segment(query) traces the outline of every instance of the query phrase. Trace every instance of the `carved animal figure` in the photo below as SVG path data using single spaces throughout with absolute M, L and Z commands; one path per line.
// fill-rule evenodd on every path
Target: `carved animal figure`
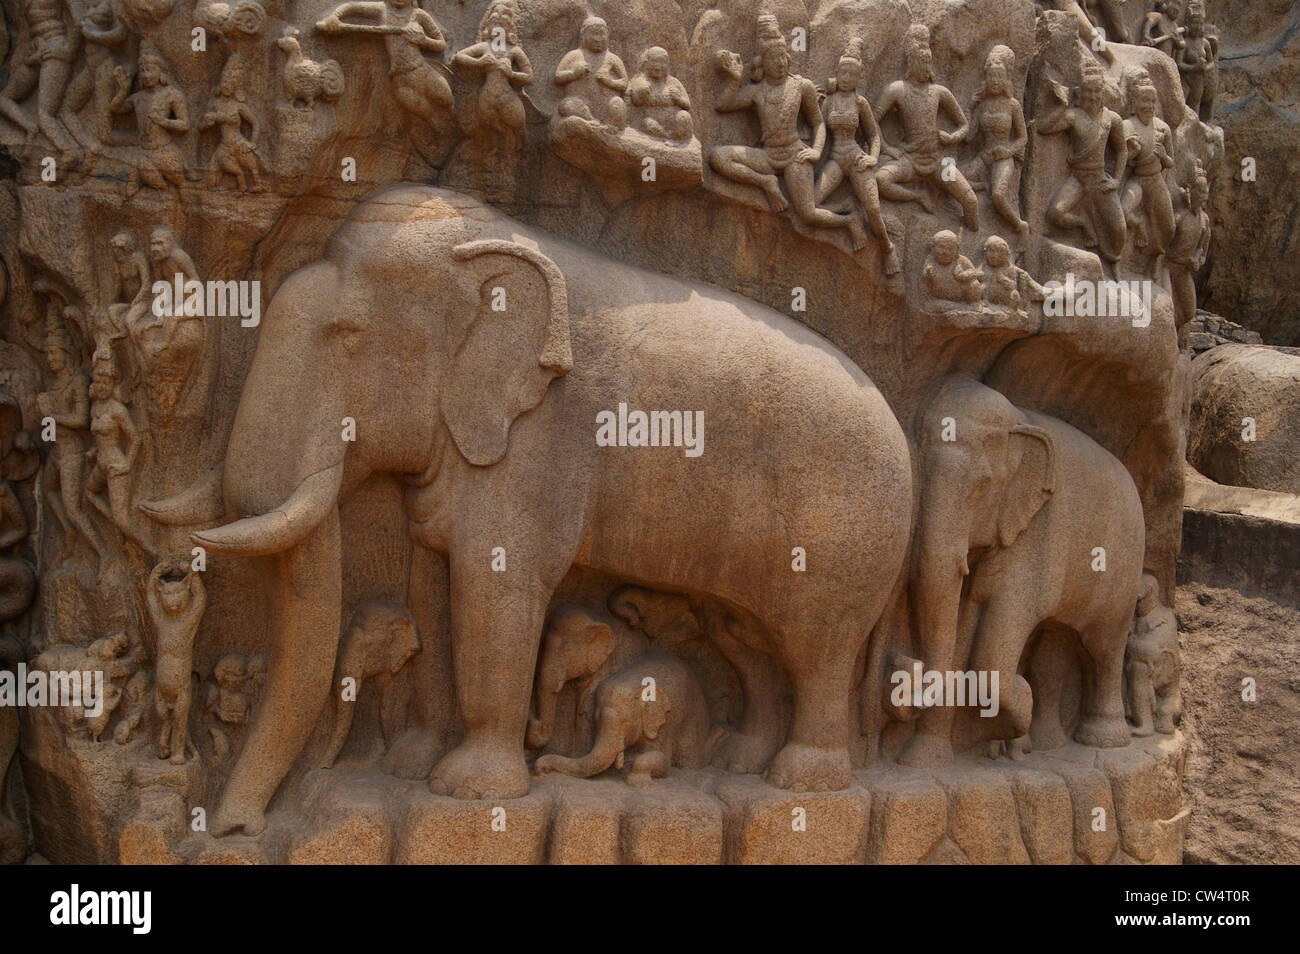
M 266 310 L 228 445 L 224 468 L 175 498 L 139 506 L 169 524 L 229 523 L 191 535 L 211 553 L 264 558 L 274 645 L 265 693 L 213 820 L 213 831 L 262 831 L 266 805 L 304 747 L 328 694 L 337 645 L 342 598 L 339 505 L 374 472 L 403 474 L 413 553 L 413 613 L 421 629 L 432 631 L 433 602 L 421 599 L 435 552 L 448 555 L 454 683 L 466 735 L 432 770 L 430 789 L 462 798 L 513 798 L 527 793 L 530 778 L 523 747 L 538 643 L 551 594 L 574 563 L 622 578 L 711 595 L 752 615 L 763 627 L 759 648 L 776 656 L 791 678 L 794 712 L 786 742 L 768 767 L 768 782 L 795 790 L 835 790 L 849 785 L 850 692 L 856 658 L 901 572 L 910 529 L 909 508 L 879 504 L 911 494 L 911 465 L 906 440 L 884 397 L 853 362 L 803 324 L 735 294 L 629 267 L 507 218 L 466 195 L 405 184 L 371 196 L 333 237 L 326 258 L 289 276 Z M 661 446 L 597 446 L 597 412 L 612 412 L 631 396 L 653 408 L 696 408 L 709 428 L 702 454 L 687 457 L 668 411 L 656 417 Z M 344 415 L 357 421 L 356 441 L 339 440 Z M 493 547 L 508 554 L 505 572 L 493 570 Z M 806 571 L 791 568 L 795 547 L 806 553 Z
M 394 692 L 393 678 L 421 647 L 414 621 L 405 608 L 381 601 L 371 601 L 363 604 L 355 611 L 342 640 L 334 681 L 333 726 L 327 751 L 321 762 L 323 768 L 331 767 L 345 744 L 352 725 L 358 694 L 364 681 L 375 680 L 380 701 L 380 728 L 385 743 L 391 743 L 401 728 L 399 722 L 404 713 L 398 711 L 398 694 Z M 348 687 L 343 684 L 344 679 L 354 680 Z
M 299 30 L 291 27 L 286 29 L 276 43 L 277 47 L 286 54 L 287 59 L 283 71 L 283 86 L 286 99 L 296 108 L 312 109 L 318 99 L 331 102 L 337 99 L 343 91 L 344 76 L 340 66 L 333 58 L 322 62 L 311 61 L 302 51 L 299 40 Z
M 1115 748 L 1130 743 L 1122 701 L 1124 653 L 1135 602 L 1140 591 L 1145 533 L 1141 502 L 1130 475 L 1119 461 L 1084 434 L 1059 420 L 1014 406 L 1002 394 L 968 377 L 956 374 L 943 382 L 922 415 L 918 442 L 921 510 L 912 554 L 911 597 L 926 669 L 941 671 L 973 669 L 998 674 L 999 712 L 990 722 L 992 738 L 1016 739 L 1028 733 L 1033 707 L 1030 686 L 1017 670 L 1025 645 L 1042 622 L 1051 621 L 1074 630 L 1084 650 L 1084 713 L 1074 737 L 1083 744 Z M 950 738 L 954 706 L 928 708 L 900 759 L 910 765 L 932 765 L 952 758 Z M 955 433 L 944 426 L 946 417 L 955 422 Z
M 595 691 L 596 737 L 590 751 L 578 759 L 549 753 L 540 757 L 533 768 L 536 774 L 555 772 L 587 778 L 613 767 L 623 768 L 627 751 L 635 753 L 626 778 L 630 784 L 644 784 L 652 778 L 666 776 L 673 765 L 688 769 L 705 767 L 726 730 L 710 731 L 709 712 L 703 690 L 686 662 L 670 654 L 652 650 L 633 660 L 626 668 L 602 680 Z

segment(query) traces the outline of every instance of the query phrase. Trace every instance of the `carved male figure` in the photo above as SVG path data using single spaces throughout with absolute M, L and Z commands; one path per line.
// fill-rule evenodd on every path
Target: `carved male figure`
M 1191 185 L 1185 192 L 1187 207 L 1178 214 L 1174 234 L 1165 254 L 1171 280 L 1176 326 L 1180 328 L 1195 316 L 1196 304 L 1195 275 L 1203 264 L 1208 253 L 1210 237 L 1210 219 L 1205 207 L 1209 198 L 1209 184 L 1205 171 L 1197 164 Z
M 75 116 L 89 103 L 93 103 L 89 148 L 93 154 L 110 143 L 112 128 L 112 112 L 110 106 L 114 93 L 113 73 L 117 65 L 115 55 L 119 50 L 124 52 L 129 33 L 124 23 L 118 19 L 109 0 L 99 0 L 89 7 L 79 26 L 84 40 L 84 63 L 81 70 L 69 85 L 62 106 L 61 117 L 75 136 L 78 124 L 74 122 Z
M 626 104 L 622 96 L 628 86 L 628 78 L 624 62 L 608 48 L 608 25 L 600 17 L 590 17 L 582 24 L 579 48 L 566 53 L 557 67 L 554 78 L 563 98 L 558 109 L 560 116 L 575 116 L 622 130 L 626 123 Z
M 966 227 L 973 231 L 979 229 L 978 201 L 970 185 L 954 164 L 944 170 L 942 148 L 962 141 L 968 132 L 967 120 L 953 93 L 934 81 L 929 31 L 924 25 L 914 24 L 908 31 L 906 41 L 905 77 L 887 86 L 878 105 L 881 119 L 896 110 L 903 127 L 903 142 L 898 150 L 886 145 L 886 152 L 894 157 L 879 170 L 877 179 L 881 196 L 891 200 L 916 202 L 934 214 L 934 205 L 926 192 L 909 186 L 913 182 L 928 183 L 950 194 L 962 205 Z M 946 113 L 959 127 L 950 133 L 939 127 L 939 113 Z
M 1127 162 L 1127 149 L 1122 118 L 1103 104 L 1103 75 L 1095 64 L 1084 65 L 1082 79 L 1076 91 L 1074 106 L 1067 104 L 1061 90 L 1053 85 L 1060 103 L 1038 126 L 1039 133 L 1045 135 L 1068 133 L 1070 146 L 1067 164 L 1070 174 L 1054 193 L 1047 216 L 1051 223 L 1062 230 L 1079 229 L 1084 232 L 1087 246 L 1097 246 L 1103 258 L 1111 262 L 1118 260 L 1126 241 L 1126 225 L 1118 194 L 1119 180 Z M 1109 156 L 1113 173 L 1106 168 Z
M 992 305 L 1005 307 L 1023 313 L 1025 298 L 1041 302 L 1046 296 L 1046 290 L 1025 271 L 1014 263 L 1008 243 L 1000 236 L 993 235 L 986 239 L 983 248 L 983 272 L 986 277 L 984 285 L 984 298 Z
M 1177 623 L 1174 611 L 1160 602 L 1157 581 L 1151 573 L 1144 573 L 1142 594 L 1137 603 L 1132 633 L 1127 646 L 1125 666 L 1127 696 L 1134 735 L 1140 737 L 1150 736 L 1153 732 L 1171 734 L 1181 713 L 1180 670 Z
M 185 97 L 181 90 L 171 84 L 166 74 L 164 61 L 150 43 L 143 41 L 140 46 L 137 77 L 140 88 L 134 93 L 130 93 L 131 81 L 121 67 L 115 68 L 113 76 L 118 89 L 109 106 L 114 114 L 133 112 L 136 118 L 141 147 L 138 164 L 129 174 L 126 192 L 128 199 L 138 191 L 141 182 L 152 188 L 166 191 L 168 182 L 178 187 L 183 203 L 188 201 L 188 187 L 185 161 L 173 138 L 189 131 L 189 117 Z
M 62 164 L 67 167 L 75 166 L 80 157 L 75 145 L 59 118 L 71 71 L 73 44 L 65 24 L 65 0 L 27 0 L 25 10 L 29 33 L 29 47 L 25 56 L 15 56 L 7 83 L 0 95 L 0 114 L 28 132 L 29 140 L 38 129 L 62 154 Z M 37 98 L 37 117 L 34 125 L 17 105 L 35 91 Z
M 1168 124 L 1156 114 L 1158 93 L 1147 72 L 1141 69 L 1130 74 L 1128 86 L 1129 116 L 1124 120 L 1123 129 L 1128 152 L 1128 162 L 1123 172 L 1121 194 L 1127 227 L 1131 229 L 1135 246 L 1145 249 L 1148 257 L 1147 274 L 1153 274 L 1173 234 L 1175 225 L 1171 196 L 1164 177 L 1165 171 L 1173 167 L 1173 134 Z
M 1187 105 L 1194 111 L 1203 122 L 1209 122 L 1212 117 L 1214 100 L 1217 90 L 1217 72 L 1218 42 L 1217 37 L 1207 34 L 1205 20 L 1205 9 L 1202 0 L 1194 0 L 1188 5 L 1185 17 L 1185 41 L 1176 58 Z
M 188 720 L 192 697 L 192 677 L 194 640 L 206 605 L 206 592 L 198 574 L 186 564 L 162 562 L 151 573 L 146 588 L 146 600 L 155 635 L 155 704 L 160 723 L 158 757 L 177 765 L 185 763 L 188 743 Z
M 1177 24 L 1181 13 L 1181 0 L 1156 0 L 1154 10 L 1147 14 L 1143 23 L 1141 37 L 1143 44 L 1160 50 L 1172 58 L 1177 58 L 1178 52 L 1185 48 L 1184 29 Z
M 788 72 L 790 54 L 775 17 L 763 14 L 758 21 L 760 78 L 741 85 L 745 68 L 740 56 L 730 51 L 720 51 L 717 62 L 729 80 L 716 107 L 722 111 L 753 109 L 758 113 L 762 135 L 762 147 L 729 145 L 716 147 L 709 157 L 713 170 L 726 178 L 763 189 L 773 210 L 782 211 L 792 204 L 796 215 L 809 226 L 832 228 L 850 228 L 855 249 L 865 245 L 866 235 L 856 216 L 837 213 L 815 206 L 814 167 L 825 149 L 826 125 L 818 105 L 816 88 L 810 80 Z M 813 144 L 809 147 L 799 135 L 798 122 L 801 115 L 813 132 Z M 789 204 L 781 193 L 778 176 L 783 177 L 790 196 Z

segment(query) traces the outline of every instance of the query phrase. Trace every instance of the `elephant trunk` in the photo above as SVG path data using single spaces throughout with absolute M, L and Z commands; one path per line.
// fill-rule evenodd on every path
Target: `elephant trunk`
M 325 769 L 332 768 L 348 737 L 352 725 L 356 702 L 343 699 L 337 682 L 332 688 L 333 725 L 328 747 L 320 763 L 320 767 Z
M 558 690 L 554 690 L 549 686 L 543 684 L 543 680 L 539 678 L 535 693 L 536 716 L 529 721 L 527 743 L 529 748 L 538 749 L 545 747 L 549 742 L 553 734 L 557 704 Z
M 576 777 L 587 778 L 603 772 L 615 763 L 625 748 L 623 717 L 616 711 L 602 709 L 598 716 L 598 732 L 591 749 L 587 754 L 578 758 L 569 758 L 552 755 L 544 756 L 538 763 L 547 771 L 556 771 Z
M 914 572 L 913 598 L 924 663 L 929 669 L 947 670 L 953 663 L 963 581 L 968 572 L 968 538 L 961 522 L 949 519 L 943 514 L 930 511 L 922 518 Z
M 292 548 L 265 560 L 273 651 L 266 690 L 247 738 L 224 789 L 212 825 L 213 834 L 220 835 L 240 829 L 251 835 L 265 830 L 264 809 L 307 742 L 328 695 L 340 636 L 341 595 L 340 530 L 337 508 L 332 506 L 321 521 Z

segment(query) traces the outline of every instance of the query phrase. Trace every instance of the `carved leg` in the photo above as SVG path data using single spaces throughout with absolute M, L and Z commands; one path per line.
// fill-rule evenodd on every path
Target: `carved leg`
M 441 760 L 430 775 L 429 786 L 433 792 L 465 799 L 523 797 L 530 788 L 523 744 L 538 647 L 550 592 L 538 583 L 530 570 L 519 564 L 504 573 L 493 573 L 484 553 L 451 557 L 452 644 L 456 691 L 466 735 L 460 745 Z
M 1122 690 L 1125 650 L 1131 619 L 1126 615 L 1116 623 L 1105 622 L 1080 635 L 1090 664 L 1084 666 L 1084 716 L 1074 738 L 1082 744 L 1104 747 L 1121 747 L 1130 744 L 1131 734 L 1124 717 Z
M 733 619 L 726 619 L 711 625 L 711 636 L 720 653 L 736 670 L 742 689 L 744 708 L 739 732 L 728 736 L 723 745 L 722 763 L 729 771 L 744 774 L 754 774 L 764 770 L 780 745 L 783 727 L 780 706 L 780 676 L 773 658 L 750 647 L 735 635 L 732 627 L 738 630 L 743 624 Z

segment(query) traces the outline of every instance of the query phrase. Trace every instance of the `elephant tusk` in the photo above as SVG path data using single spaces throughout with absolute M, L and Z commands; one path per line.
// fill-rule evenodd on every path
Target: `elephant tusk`
M 343 473 L 343 462 L 303 479 L 295 491 L 281 507 L 261 515 L 241 519 L 220 527 L 191 534 L 191 541 L 214 553 L 238 556 L 262 556 L 280 552 L 293 546 L 309 534 L 336 504 Z

